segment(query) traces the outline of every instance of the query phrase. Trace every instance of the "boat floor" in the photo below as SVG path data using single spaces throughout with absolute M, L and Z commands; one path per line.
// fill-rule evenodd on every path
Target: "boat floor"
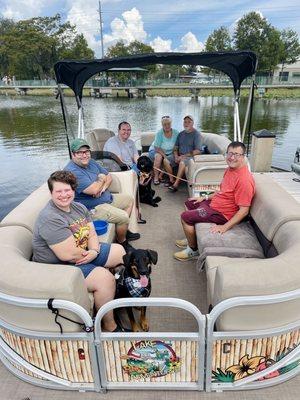
M 157 209 L 147 205 L 142 206 L 142 215 L 148 222 L 144 225 L 140 225 L 141 239 L 131 244 L 138 248 L 149 248 L 158 251 L 159 257 L 157 266 L 152 269 L 152 296 L 163 297 L 177 297 L 191 302 L 197 306 L 203 314 L 207 312 L 206 295 L 206 281 L 205 274 L 197 272 L 193 261 L 183 263 L 175 260 L 172 255 L 177 249 L 174 244 L 174 240 L 182 237 L 182 231 L 180 223 L 180 214 L 183 209 L 183 203 L 187 196 L 185 187 L 180 188 L 177 193 L 170 193 L 167 188 L 161 186 L 155 187 L 162 198 Z M 110 390 L 106 395 L 92 392 L 82 393 L 69 391 L 44 389 L 24 382 L 12 375 L 0 362 L 1 400 L 38 400 L 42 399 L 69 400 L 83 399 L 88 400 L 95 400 L 101 398 L 107 400 L 131 400 L 134 396 L 138 396 L 139 400 L 148 399 L 180 400 L 209 399 L 236 400 L 264 398 L 280 399 L 295 399 L 299 397 L 300 375 L 280 385 L 261 390 L 214 393 L 183 391 L 120 391 Z M 197 329 L 195 323 L 191 317 L 179 311 L 161 308 L 157 309 L 152 308 L 149 311 L 150 331 L 189 331 Z

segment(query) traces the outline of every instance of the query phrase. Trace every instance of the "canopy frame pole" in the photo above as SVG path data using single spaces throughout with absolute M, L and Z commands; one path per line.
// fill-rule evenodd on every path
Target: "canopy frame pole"
M 234 141 L 241 141 L 240 119 L 239 116 L 239 91 L 237 91 L 235 92 L 234 103 Z
M 63 91 L 60 84 L 58 84 L 58 93 L 60 100 L 61 107 L 63 116 L 64 125 L 67 142 L 69 157 L 71 160 L 71 152 L 69 139 L 68 132 L 68 127 L 67 120 L 69 123 L 69 117 L 66 106 L 64 96 Z M 71 128 L 70 122 L 69 124 L 70 128 Z
M 247 136 L 247 153 L 246 151 L 247 156 L 249 155 L 250 143 L 251 130 L 253 110 L 254 96 L 254 90 L 256 86 L 255 81 L 255 76 L 254 74 L 252 81 L 252 93 L 250 105 L 249 120 Z
M 254 87 L 253 83 L 254 81 L 252 80 L 249 91 L 248 102 L 245 116 L 242 133 L 242 142 L 244 142 L 246 131 L 247 125 L 249 118 L 250 111 L 251 105 L 252 100 L 254 91 Z

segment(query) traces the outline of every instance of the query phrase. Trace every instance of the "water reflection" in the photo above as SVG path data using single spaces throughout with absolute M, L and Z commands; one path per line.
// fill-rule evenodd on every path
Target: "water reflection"
M 63 168 L 68 158 L 64 128 L 59 101 L 52 97 L 0 97 L 0 147 L 1 169 L 0 181 L 1 185 L 0 204 L 0 219 L 13 208 L 35 188 L 43 182 L 53 170 Z M 162 115 L 170 115 L 173 120 L 173 127 L 182 130 L 182 118 L 188 114 L 194 115 L 196 127 L 201 131 L 213 132 L 232 137 L 233 133 L 233 102 L 231 97 L 200 97 L 198 101 L 187 98 L 166 98 L 158 97 L 142 99 L 112 98 L 104 99 L 84 98 L 86 130 L 98 127 L 105 127 L 116 132 L 118 123 L 122 120 L 128 120 L 132 125 L 133 131 L 132 135 L 136 140 L 142 131 L 159 130 Z M 273 164 L 285 168 L 289 168 L 296 148 L 299 144 L 300 111 L 299 100 L 260 100 L 255 100 L 252 124 L 252 130 L 268 129 L 276 134 L 276 145 L 273 158 Z M 68 108 L 74 131 L 77 132 L 77 109 L 73 98 L 65 98 Z M 242 122 L 246 110 L 247 100 L 242 97 L 240 108 Z

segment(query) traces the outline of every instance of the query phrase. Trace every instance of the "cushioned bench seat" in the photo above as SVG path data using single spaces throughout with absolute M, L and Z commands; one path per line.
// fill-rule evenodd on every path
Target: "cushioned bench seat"
M 299 289 L 300 285 L 300 205 L 286 192 L 269 177 L 262 174 L 254 174 L 256 185 L 256 194 L 250 212 L 256 227 L 265 258 L 261 257 L 245 258 L 242 253 L 240 257 L 218 256 L 220 249 L 213 251 L 206 251 L 205 269 L 207 276 L 208 305 L 214 306 L 226 299 L 239 296 L 255 296 L 281 293 Z M 217 325 L 220 330 L 243 330 L 269 328 L 295 321 L 299 318 L 299 311 L 300 301 L 294 301 L 283 304 L 249 307 L 239 307 L 228 310 L 219 318 Z M 236 243 L 240 244 L 242 240 L 240 233 L 236 232 Z M 200 232 L 203 236 L 204 232 L 197 227 L 198 242 L 201 242 Z M 232 245 L 222 253 L 228 255 L 232 250 Z M 234 237 L 234 227 L 231 233 Z M 222 236 L 228 235 L 230 230 Z M 203 260 L 199 260 L 200 265 Z

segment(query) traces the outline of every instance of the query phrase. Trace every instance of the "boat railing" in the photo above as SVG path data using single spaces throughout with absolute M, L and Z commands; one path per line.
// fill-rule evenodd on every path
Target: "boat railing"
M 176 298 L 127 298 L 110 301 L 100 308 L 93 322 L 89 314 L 81 307 L 71 302 L 63 300 L 53 300 L 53 307 L 70 311 L 81 318 L 85 326 L 91 328 L 84 331 L 59 333 L 36 331 L 18 327 L 0 319 L 0 358 L 9 370 L 22 379 L 30 383 L 49 388 L 88 391 L 104 391 L 108 389 L 195 390 L 218 391 L 262 388 L 284 382 L 300 372 L 300 320 L 281 326 L 266 329 L 236 330 L 225 331 L 218 328 L 218 322 L 224 313 L 235 308 L 264 306 L 291 302 L 300 298 L 300 289 L 275 295 L 235 297 L 225 300 L 215 306 L 209 314 L 203 315 L 196 306 L 187 301 Z M 184 332 L 174 331 L 126 332 L 114 333 L 101 331 L 101 322 L 104 316 L 108 311 L 129 307 L 145 307 L 151 307 L 183 310 L 191 315 L 196 322 L 197 327 L 192 331 Z M 48 300 L 21 298 L 0 293 L 0 302 L 23 308 L 48 308 Z M 238 318 L 235 325 L 239 326 Z

